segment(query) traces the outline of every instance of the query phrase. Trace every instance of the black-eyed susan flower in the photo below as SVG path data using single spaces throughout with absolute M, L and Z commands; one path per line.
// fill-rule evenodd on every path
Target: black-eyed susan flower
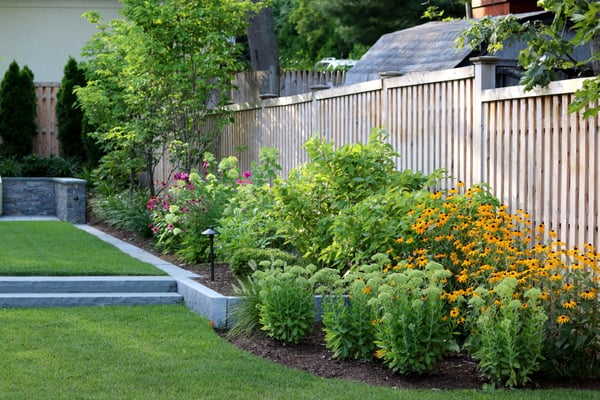
M 556 322 L 561 325 L 569 322 L 570 320 L 570 318 L 568 316 L 564 315 L 560 315 L 559 317 L 558 315 Z
M 574 309 L 576 307 L 577 303 L 575 301 L 571 300 L 571 301 L 566 302 L 563 304 L 563 308 L 568 309 Z
M 592 290 L 587 289 L 581 293 L 581 298 L 585 300 L 594 300 L 596 297 L 596 292 Z

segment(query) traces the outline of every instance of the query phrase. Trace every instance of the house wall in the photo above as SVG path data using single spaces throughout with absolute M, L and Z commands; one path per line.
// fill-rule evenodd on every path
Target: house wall
M 15 59 L 20 67 L 26 65 L 34 72 L 34 81 L 39 82 L 60 82 L 63 75 L 63 69 L 70 55 L 80 60 L 80 50 L 95 31 L 95 27 L 81 16 L 86 10 L 95 10 L 101 13 L 105 20 L 121 18 L 118 11 L 122 6 L 118 0 L 0 0 L 0 80 L 10 64 Z
M 537 6 L 537 0 L 472 0 L 472 6 L 473 18 L 481 18 L 485 16 L 492 16 L 505 15 L 511 13 L 515 14 L 518 13 L 523 13 L 542 10 L 543 9 Z

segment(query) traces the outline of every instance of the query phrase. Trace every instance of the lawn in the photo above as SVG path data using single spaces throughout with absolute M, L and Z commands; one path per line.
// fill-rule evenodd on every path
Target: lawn
M 218 336 L 210 327 L 207 320 L 189 311 L 184 305 L 164 306 L 33 309 L 0 309 L 0 396 L 3 400 L 14 399 L 223 399 L 432 399 L 506 399 L 525 400 L 534 399 L 596 399 L 599 393 L 571 390 L 533 391 L 453 391 L 407 390 L 375 387 L 351 382 L 315 377 L 304 372 L 288 369 L 239 350 Z
M 113 246 L 88 233 L 81 230 L 66 222 L 54 221 L 1 221 L 0 226 L 0 276 L 34 276 L 117 275 L 165 275 L 165 273 L 154 266 L 140 261 L 122 252 Z

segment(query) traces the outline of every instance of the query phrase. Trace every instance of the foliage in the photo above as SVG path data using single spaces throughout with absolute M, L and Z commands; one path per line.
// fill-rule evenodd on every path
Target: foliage
M 227 257 L 233 275 L 240 279 L 244 279 L 248 277 L 253 273 L 252 262 L 260 266 L 263 261 L 269 261 L 280 260 L 290 265 L 297 265 L 300 261 L 296 256 L 276 248 L 240 248 L 234 252 L 231 256 Z
M 494 383 L 504 384 L 509 387 L 524 385 L 529 381 L 532 374 L 538 371 L 542 354 L 543 334 L 543 324 L 548 319 L 540 302 L 541 290 L 537 288 L 532 288 L 525 293 L 524 303 L 514 296 L 517 283 L 516 278 L 506 278 L 497 284 L 491 292 L 481 287 L 476 291 L 477 295 L 473 297 L 469 303 L 473 307 L 474 313 L 470 318 L 476 318 L 475 329 L 471 341 L 475 344 L 471 350 L 473 357 L 479 361 L 478 368 Z
M 74 89 L 79 86 L 85 86 L 86 82 L 84 71 L 78 66 L 77 62 L 73 57 L 69 57 L 68 61 L 64 68 L 64 74 L 62 79 L 60 88 L 57 94 L 56 114 L 61 154 L 67 157 L 76 157 L 83 161 L 86 159 L 82 136 L 82 123 L 83 113 L 77 102 L 77 98 Z
M 133 232 L 143 237 L 152 237 L 152 232 L 150 228 L 151 220 L 150 212 L 146 209 L 147 193 L 139 191 L 133 192 L 123 192 L 105 195 L 97 193 L 89 201 L 92 213 L 98 218 L 110 225 Z
M 375 329 L 373 321 L 375 320 L 375 312 L 369 301 L 372 297 L 370 292 L 363 280 L 357 280 L 350 285 L 347 297 L 339 294 L 326 296 L 322 301 L 322 319 L 324 326 L 326 346 L 333 352 L 333 357 L 342 360 L 349 359 L 372 360 L 375 350 Z
M 238 283 L 234 288 L 235 295 L 239 297 L 239 301 L 232 306 L 231 311 L 231 326 L 228 332 L 228 336 L 233 337 L 244 336 L 248 336 L 257 332 L 260 328 L 260 314 L 259 310 L 260 302 L 260 287 L 251 276 L 247 276 L 246 279 L 238 279 Z M 251 264 L 256 268 L 256 263 Z
M 264 270 L 258 270 L 253 273 L 252 278 L 260 288 L 259 295 L 260 300 L 259 311 L 259 316 L 261 327 L 269 336 L 277 340 L 288 343 L 296 343 L 312 331 L 316 313 L 312 288 L 308 278 L 310 270 L 296 266 L 290 266 L 276 267 L 276 262 L 272 263 L 266 262 L 271 267 Z
M 147 209 L 151 211 L 153 233 L 164 250 L 175 252 L 188 261 L 195 262 L 208 259 L 208 239 L 201 233 L 211 226 L 217 226 L 223 210 L 235 192 L 236 187 L 243 184 L 237 165 L 237 159 L 233 157 L 225 158 L 217 165 L 216 160 L 212 154 L 206 152 L 201 172 L 181 173 L 175 174 L 175 181 L 171 187 L 157 196 L 152 196 L 148 202 Z
M 364 0 L 351 2 L 303 0 L 274 0 L 272 7 L 282 68 L 291 69 L 312 69 L 317 61 L 325 57 L 347 58 L 358 59 L 384 34 L 416 25 L 429 6 L 436 5 L 449 16 L 458 17 L 464 16 L 464 8 L 459 2 L 443 0 L 421 2 L 401 1 L 382 1 Z
M 566 249 L 564 243 L 554 241 L 556 234 L 541 225 L 532 230 L 529 215 L 522 209 L 511 215 L 484 187 L 475 186 L 467 190 L 459 183 L 458 188 L 418 196 L 418 201 L 410 216 L 411 222 L 388 253 L 392 261 L 385 269 L 388 273 L 422 268 L 432 260 L 441 263 L 452 274 L 444 289 L 443 297 L 450 307 L 456 308 L 464 317 L 472 314 L 467 307 L 468 299 L 476 295 L 475 289 L 481 286 L 490 289 L 505 278 L 517 279 L 516 299 L 521 299 L 532 287 L 542 290 L 541 303 L 548 317 L 544 332 L 544 369 L 565 376 L 572 376 L 580 370 L 584 376 L 598 376 L 596 359 L 599 353 L 597 336 L 598 322 L 597 280 L 599 259 L 593 248 L 582 249 Z M 473 318 L 467 318 L 460 326 L 463 334 L 467 336 L 478 329 Z
M 600 109 L 594 102 L 599 98 L 600 88 L 600 29 L 597 23 L 600 5 L 597 1 L 583 0 L 546 0 L 538 2 L 542 7 L 553 12 L 554 17 L 551 24 L 547 25 L 539 21 L 530 21 L 522 22 L 512 15 L 496 18 L 486 17 L 477 22 L 460 36 L 457 42 L 460 47 L 468 46 L 474 49 L 482 49 L 492 53 L 502 49 L 505 44 L 511 44 L 519 40 L 528 43 L 518 56 L 519 65 L 525 69 L 521 82 L 527 91 L 537 86 L 546 86 L 555 79 L 558 71 L 574 70 L 577 75 L 585 76 L 590 74 L 590 68 L 594 78 L 586 81 L 582 88 L 576 92 L 575 99 L 570 108 L 571 112 L 585 109 L 584 117 L 596 115 Z M 575 47 L 588 44 L 592 54 L 588 60 L 576 61 L 573 57 Z M 570 38 L 564 36 L 564 31 L 569 26 L 575 34 Z
M 544 353 L 546 361 L 541 365 L 547 374 L 571 378 L 592 378 L 600 376 L 600 366 L 598 362 L 600 351 L 600 303 L 598 299 L 598 265 L 600 258 L 594 248 L 588 245 L 581 249 L 565 249 L 563 243 L 554 243 L 552 247 L 554 251 L 544 250 L 549 252 L 547 273 L 540 276 L 540 285 L 543 290 L 544 305 L 549 317 L 545 325 Z
M 45 157 L 38 155 L 32 154 L 24 157 L 5 157 L 0 155 L 0 176 L 9 177 L 71 177 L 78 176 L 80 172 L 80 166 L 77 160 L 70 159 L 66 159 L 54 156 Z
M 274 248 L 293 252 L 293 246 L 284 245 L 285 239 L 281 233 L 281 221 L 273 216 L 277 205 L 272 192 L 272 185 L 278 180 L 277 173 L 281 168 L 277 163 L 279 156 L 279 150 L 272 148 L 261 148 L 258 162 L 253 162 L 251 169 L 245 172 L 242 177 L 235 193 L 230 196 L 218 224 L 220 233 L 217 248 L 219 252 L 225 255 L 234 255 L 241 249 L 255 248 L 259 249 Z M 233 260 L 228 259 L 231 264 Z
M 37 134 L 37 127 L 35 122 L 37 102 L 37 98 L 35 90 L 33 73 L 26 65 L 21 69 L 15 60 L 9 66 L 0 85 L 0 136 L 2 140 L 0 147 L 0 152 L 8 156 L 22 157 L 30 154 L 32 150 L 32 140 Z
M 446 352 L 460 350 L 453 338 L 453 325 L 445 316 L 445 304 L 441 297 L 445 280 L 450 274 L 439 264 L 430 261 L 422 270 L 414 269 L 390 274 L 384 277 L 385 283 L 379 286 L 376 303 L 381 309 L 375 332 L 377 349 L 376 356 L 392 369 L 402 374 L 416 373 L 421 374 L 432 369 Z
M 356 224 L 353 218 L 370 218 L 369 214 L 360 216 L 360 209 L 365 209 L 376 194 L 419 189 L 426 181 L 425 177 L 410 171 L 402 172 L 396 171 L 394 159 L 397 155 L 391 146 L 383 141 L 387 136 L 382 130 L 375 130 L 368 143 L 347 145 L 335 149 L 333 144 L 317 138 L 308 141 L 305 145 L 310 161 L 292 171 L 286 181 L 274 187 L 274 195 L 280 208 L 276 215 L 284 224 L 282 230 L 288 241 L 297 247 L 301 255 L 311 263 L 327 266 L 335 265 L 340 269 L 346 269 L 354 262 L 360 265 L 361 252 L 377 250 L 385 251 L 390 232 L 389 226 L 378 234 L 379 225 L 371 221 L 363 226 L 359 220 Z M 382 210 L 392 211 L 385 216 L 394 219 L 395 205 L 391 204 Z M 350 247 L 335 243 L 335 239 L 352 240 Z M 345 220 L 336 223 L 336 219 L 341 215 Z M 393 225 L 394 220 L 381 223 Z M 394 195 L 395 200 L 402 195 Z M 383 202 L 382 196 L 376 198 Z M 363 228 L 372 236 L 366 234 Z
M 227 101 L 225 94 L 231 87 L 231 76 L 237 69 L 237 56 L 240 48 L 230 40 L 245 29 L 247 12 L 263 7 L 262 1 L 255 4 L 250 0 L 195 3 L 181 0 L 172 0 L 161 2 L 149 2 L 141 0 L 125 0 L 122 12 L 126 19 L 102 23 L 97 13 L 87 13 L 88 20 L 97 25 L 98 31 L 86 45 L 84 55 L 87 59 L 88 86 L 77 89 L 77 94 L 89 123 L 96 127 L 95 137 L 103 146 L 105 151 L 119 153 L 118 159 L 130 170 L 130 185 L 142 171 L 146 176 L 146 183 L 152 193 L 154 186 L 154 168 L 159 158 L 168 148 L 176 168 L 186 171 L 197 165 L 203 153 L 217 137 L 221 127 L 229 120 L 223 108 Z

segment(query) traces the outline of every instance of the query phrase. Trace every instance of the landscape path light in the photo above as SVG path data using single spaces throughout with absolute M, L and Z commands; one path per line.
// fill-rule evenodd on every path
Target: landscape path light
M 214 236 L 220 233 L 216 230 L 211 225 L 211 227 L 203 232 L 202 231 L 202 235 L 205 235 L 209 237 L 210 252 L 209 255 L 210 259 L 211 277 L 211 281 L 214 281 Z

